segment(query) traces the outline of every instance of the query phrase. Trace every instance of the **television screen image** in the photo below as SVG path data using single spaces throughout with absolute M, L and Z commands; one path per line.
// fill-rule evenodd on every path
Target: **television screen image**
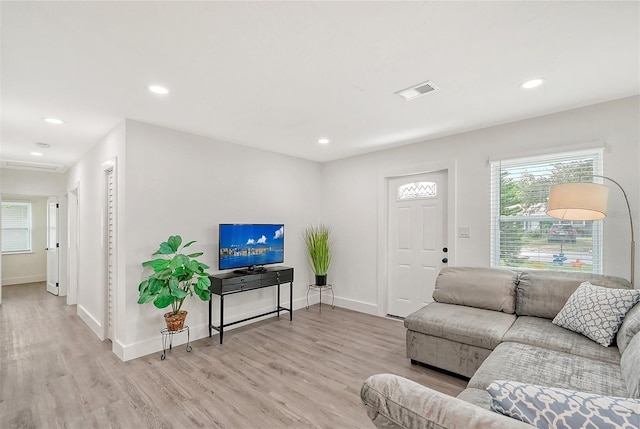
M 280 263 L 284 262 L 284 224 L 219 224 L 219 269 L 250 268 L 257 266 Z

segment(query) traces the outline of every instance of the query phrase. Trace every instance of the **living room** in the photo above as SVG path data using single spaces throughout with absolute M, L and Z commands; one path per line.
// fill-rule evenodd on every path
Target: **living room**
M 181 82 L 168 82 L 174 99 L 145 99 L 143 81 L 139 102 L 158 119 L 109 112 L 109 125 L 98 138 L 86 138 L 83 152 L 60 173 L 1 168 L 2 194 L 76 197 L 79 245 L 74 304 L 79 316 L 99 339 L 111 338 L 114 355 L 125 362 L 159 351 L 162 313 L 151 306 L 137 305 L 138 289 L 143 273 L 142 265 L 169 235 L 180 234 L 187 240 L 198 240 L 193 249 L 204 252 L 202 260 L 216 271 L 219 223 L 284 223 L 287 236 L 285 265 L 295 267 L 294 309 L 305 309 L 306 285 L 313 283 L 313 272 L 308 266 L 301 234 L 308 225 L 321 222 L 331 226 L 334 239 L 334 257 L 330 272 L 337 307 L 380 317 L 387 316 L 387 183 L 392 178 L 437 171 L 447 171 L 447 222 L 445 226 L 448 266 L 491 266 L 491 161 L 600 148 L 603 152 L 603 174 L 618 180 L 626 190 L 635 221 L 640 203 L 640 105 L 638 71 L 638 32 L 637 1 L 610 5 L 561 2 L 553 11 L 559 20 L 584 7 L 591 22 L 572 29 L 574 35 L 561 40 L 547 71 L 533 60 L 520 68 L 521 79 L 505 84 L 495 97 L 485 93 L 459 109 L 464 112 L 501 111 L 512 113 L 495 119 L 482 117 L 472 124 L 450 104 L 441 114 L 437 102 L 458 86 L 461 91 L 502 79 L 501 71 L 478 62 L 478 82 L 449 82 L 430 73 L 428 65 L 412 59 L 405 65 L 386 65 L 371 75 L 411 70 L 360 105 L 351 105 L 354 117 L 339 116 L 330 109 L 320 110 L 308 99 L 309 111 L 289 120 L 295 109 L 274 102 L 274 110 L 284 112 L 277 125 L 290 129 L 296 138 L 286 141 L 287 151 L 268 150 L 258 138 L 244 145 L 253 125 L 270 141 L 287 135 L 273 125 L 231 107 L 225 115 L 218 99 L 186 91 L 195 104 L 188 113 L 194 121 L 229 122 L 216 133 L 205 134 L 171 117 L 175 107 L 168 106 L 175 98 L 180 111 L 186 101 L 177 97 Z M 629 226 L 622 197 L 612 189 L 610 215 L 604 222 L 602 264 L 606 274 L 628 278 L 630 265 L 628 248 Z M 26 29 L 42 24 L 48 12 L 59 18 L 58 26 L 64 28 L 76 15 L 88 18 L 85 24 L 66 35 L 77 42 L 78 56 L 88 49 L 76 36 L 99 20 L 102 13 L 128 21 L 144 15 L 144 5 L 112 12 L 106 4 L 95 5 L 100 13 L 56 15 L 55 7 L 3 5 L 2 21 L 35 15 Z M 105 170 L 115 173 L 116 195 L 113 333 L 107 334 L 107 295 L 105 291 L 103 240 L 105 185 Z M 575 99 L 564 103 L 561 90 L 554 91 L 555 103 L 545 108 L 538 104 L 555 85 L 553 77 L 565 63 L 577 63 L 590 78 L 565 91 Z M 340 15 L 339 4 L 307 6 L 292 4 L 293 11 L 249 4 L 252 18 L 266 12 L 272 18 L 280 12 L 301 18 L 319 10 L 326 16 L 345 16 L 352 20 L 359 6 L 352 5 Z M 254 292 L 230 305 L 226 316 L 232 321 L 274 305 L 273 295 Z M 192 299 L 188 304 L 192 340 L 207 338 L 207 304 Z M 120 78 L 140 46 L 118 61 L 117 50 L 124 49 L 127 38 L 114 33 L 114 44 L 101 47 Z M 532 18 L 512 4 L 504 4 L 517 10 L 495 11 L 493 6 L 479 10 L 492 24 L 512 12 L 516 21 L 502 30 L 505 35 Z M 432 80 L 441 88 L 416 100 L 406 102 L 393 93 L 424 80 Z M 366 131 L 352 147 L 321 126 L 339 126 L 348 131 L 350 121 L 361 130 L 368 124 L 377 131 Z M 396 19 L 418 12 L 408 7 L 400 13 L 389 4 L 363 5 L 374 24 L 384 23 L 385 14 L 391 11 Z M 52 141 L 51 153 L 65 144 L 51 127 L 38 135 L 16 140 L 27 153 L 35 141 Z M 401 118 L 401 127 L 384 121 L 386 112 L 370 106 L 382 94 L 395 99 L 393 118 Z M 598 54 L 587 55 L 588 48 L 573 57 L 564 48 L 586 44 L 572 39 L 590 25 L 595 30 L 588 43 Z M 249 111 L 270 110 L 259 94 L 242 92 L 239 97 Z M 298 129 L 315 118 L 325 116 L 332 119 L 314 126 L 313 142 L 299 138 Z M 477 57 L 461 57 L 450 52 L 439 52 L 434 64 L 449 55 L 456 66 L 473 68 Z M 513 64 L 554 47 L 549 38 L 546 43 L 516 55 Z M 544 74 L 544 86 L 529 91 L 518 88 L 522 80 Z M 316 94 L 333 93 L 333 88 L 325 88 L 331 69 L 318 72 Z M 601 91 L 599 74 L 611 69 L 622 74 L 605 76 L 621 84 Z M 13 91 L 11 81 L 3 78 L 9 108 L 14 105 L 24 86 Z M 521 6 L 546 25 L 550 11 L 529 4 Z M 372 91 L 364 70 L 356 69 L 363 82 L 350 82 L 353 92 Z M 266 61 L 266 75 L 280 70 L 255 49 L 256 58 L 242 66 Z M 244 69 L 231 88 L 236 90 L 260 71 Z M 69 109 L 108 108 L 77 96 L 75 107 Z M 38 106 L 36 120 L 55 111 L 55 102 Z M 13 72 L 10 77 L 26 70 L 11 67 L 12 58 L 3 53 L 3 67 Z M 131 83 L 107 89 L 122 97 L 135 86 Z M 22 67 L 39 64 L 35 50 L 18 64 Z M 420 123 L 432 114 L 450 115 L 449 121 Z M 13 130 L 10 117 L 3 108 L 3 134 Z M 415 17 L 407 34 L 415 36 L 421 20 Z M 484 54 L 482 38 L 468 41 Z M 329 48 L 338 50 L 339 40 L 327 36 Z M 330 133 L 328 146 L 318 145 L 315 140 Z M 223 52 L 227 52 L 220 40 L 207 40 Z M 164 19 L 179 9 L 157 12 Z M 93 82 L 86 80 L 78 91 L 87 91 Z M 14 56 L 20 47 L 6 42 Z M 429 3 L 421 3 L 423 15 L 429 11 Z M 273 32 L 276 41 L 289 35 Z M 337 146 L 337 156 L 324 153 Z M 411 112 L 417 102 L 427 106 Z M 118 32 L 116 27 L 95 34 Z M 76 70 L 67 80 L 78 79 Z M 529 104 L 540 107 L 518 110 Z M 623 45 L 617 52 L 610 44 Z M 200 57 L 194 53 L 194 69 Z M 625 19 L 616 29 L 616 19 Z M 3 136 L 4 147 L 11 139 Z

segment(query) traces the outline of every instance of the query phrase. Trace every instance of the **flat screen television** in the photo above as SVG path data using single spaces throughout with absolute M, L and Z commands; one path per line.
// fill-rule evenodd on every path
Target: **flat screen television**
M 234 269 L 241 269 L 250 271 L 259 270 L 265 265 L 284 263 L 284 224 L 219 224 L 219 270 Z

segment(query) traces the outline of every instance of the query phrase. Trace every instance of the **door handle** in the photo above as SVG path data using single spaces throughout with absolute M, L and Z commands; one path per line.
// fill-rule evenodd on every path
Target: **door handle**
M 447 259 L 446 257 L 442 259 L 443 264 L 444 263 L 448 263 L 448 257 Z

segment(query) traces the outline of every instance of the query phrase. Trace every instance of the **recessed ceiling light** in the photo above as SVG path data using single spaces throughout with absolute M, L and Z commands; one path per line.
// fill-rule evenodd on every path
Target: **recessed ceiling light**
M 325 138 L 320 138 L 319 140 L 318 138 L 318 143 L 323 144 L 327 144 L 331 141 L 329 139 Z
M 520 86 L 521 88 L 526 89 L 532 89 L 540 86 L 544 83 L 544 79 L 542 78 L 536 78 L 523 82 Z
M 30 152 L 30 155 L 38 157 L 42 157 L 44 153 L 38 152 L 32 151 L 34 152 Z
M 60 119 L 56 118 L 48 117 L 43 118 L 43 120 L 47 123 L 59 125 L 60 124 L 64 124 L 64 121 Z
M 148 87 L 149 91 L 150 91 L 155 94 L 160 95 L 165 95 L 169 93 L 169 91 L 167 88 L 160 86 L 154 85 L 152 85 Z

